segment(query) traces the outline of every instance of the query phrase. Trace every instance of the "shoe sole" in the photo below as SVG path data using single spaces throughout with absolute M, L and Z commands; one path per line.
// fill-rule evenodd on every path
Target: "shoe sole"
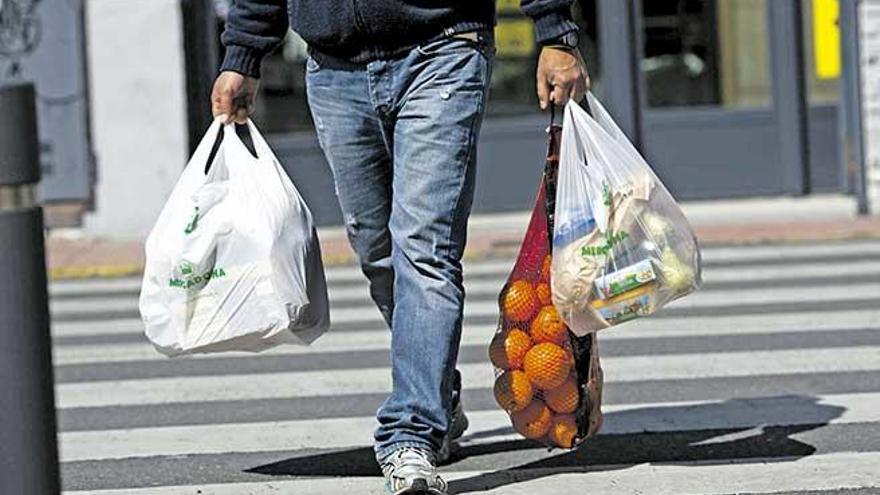
M 447 492 L 441 491 L 437 489 L 430 488 L 426 480 L 422 479 L 417 479 L 413 481 L 411 488 L 399 493 L 395 495 L 447 495 Z

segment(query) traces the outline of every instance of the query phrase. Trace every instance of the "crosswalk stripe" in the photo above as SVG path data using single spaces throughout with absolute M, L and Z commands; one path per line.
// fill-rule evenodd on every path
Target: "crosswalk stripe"
M 832 287 L 820 287 L 809 286 L 782 290 L 762 288 L 739 290 L 726 290 L 698 292 L 686 298 L 674 302 L 668 307 L 685 308 L 698 308 L 712 306 L 736 306 L 740 305 L 773 302 L 778 303 L 820 301 L 836 301 L 864 297 L 880 299 L 880 276 L 877 283 L 864 283 L 841 286 L 845 291 L 835 292 Z M 82 319 L 94 315 L 99 317 L 103 313 L 115 314 L 124 313 L 133 317 L 137 317 L 137 304 L 127 300 L 94 300 L 90 301 L 57 301 L 50 305 L 55 319 L 62 320 L 66 318 Z M 381 315 L 374 308 L 355 307 L 335 308 L 331 316 L 331 322 L 338 323 L 369 321 L 381 321 Z M 465 315 L 486 315 L 497 314 L 498 309 L 497 302 L 493 300 L 470 300 L 465 303 Z M 491 284 L 492 296 L 497 293 L 497 285 Z
M 868 311 L 837 311 L 832 319 L 824 312 L 805 311 L 796 313 L 784 313 L 769 315 L 735 315 L 724 318 L 694 316 L 662 319 L 644 318 L 601 332 L 601 339 L 608 339 L 723 334 L 734 330 L 739 333 L 766 333 L 778 328 L 781 332 L 792 331 L 828 330 L 836 328 L 848 328 L 880 326 L 880 316 Z M 135 319 L 92 322 L 57 323 L 52 326 L 52 336 L 70 338 L 109 335 L 134 335 L 138 344 L 145 341 L 142 321 Z M 302 349 L 297 346 L 286 346 L 266 352 L 315 352 L 311 349 L 336 348 L 346 342 L 352 342 L 352 346 L 367 345 L 376 338 L 381 338 L 388 335 L 388 329 L 352 333 L 336 332 L 332 329 L 309 348 Z M 496 330 L 496 324 L 486 325 L 467 325 L 463 335 L 474 334 L 487 336 Z M 56 347 L 63 350 L 70 345 L 56 343 Z M 97 352 L 103 352 L 107 347 L 101 347 Z
M 119 319 L 114 319 L 95 321 L 53 322 L 51 326 L 52 337 L 74 337 L 108 335 L 131 335 L 135 334 L 143 336 L 144 328 L 143 322 L 138 318 L 123 318 Z
M 828 287 L 805 287 L 781 291 L 769 289 L 761 289 L 733 291 L 699 292 L 669 304 L 668 308 L 685 309 L 712 307 L 729 307 L 733 308 L 751 304 L 782 303 L 797 303 L 807 305 L 814 302 L 823 302 L 842 301 L 859 298 L 877 298 L 880 302 L 880 280 L 878 283 L 856 284 L 846 287 L 846 291 L 835 291 Z M 353 322 L 382 321 L 377 311 L 372 319 L 368 317 L 362 308 L 343 308 L 335 310 L 331 316 L 331 321 L 336 324 Z M 465 301 L 465 316 L 492 316 L 498 314 L 498 306 L 496 301 Z
M 880 242 L 873 240 L 839 243 L 795 244 L 783 244 L 748 246 L 735 246 L 703 248 L 701 252 L 704 261 L 708 263 L 720 263 L 732 261 L 781 260 L 795 260 L 824 257 L 837 257 L 841 258 L 880 254 Z
M 702 250 L 707 273 L 713 273 L 736 272 L 735 268 L 724 269 L 725 263 L 738 262 L 737 268 L 748 268 L 750 262 L 755 264 L 755 271 L 759 271 L 758 266 L 770 268 L 778 264 L 777 270 L 783 274 L 804 273 L 802 267 L 808 267 L 807 273 L 834 272 L 839 265 L 849 263 L 863 264 L 866 270 L 880 261 L 880 242 L 871 242 L 848 245 L 833 245 L 765 247 L 716 248 Z M 141 282 L 139 276 L 119 279 L 99 279 L 80 281 L 57 281 L 49 284 L 50 295 L 59 298 L 79 296 L 93 291 L 103 295 L 116 293 L 130 295 L 139 293 Z M 466 278 L 483 278 L 488 275 L 503 281 L 512 268 L 512 260 L 488 260 L 477 263 L 466 263 L 464 269 Z M 340 289 L 339 285 L 363 285 L 365 279 L 358 268 L 348 266 L 328 269 L 327 280 L 331 289 Z M 868 258 L 860 261 L 847 260 L 847 257 Z M 817 258 L 830 260 L 820 263 L 815 262 Z
M 250 400 L 219 400 L 174 404 L 158 404 L 93 408 L 77 408 L 60 410 L 60 431 L 89 431 L 221 423 L 261 422 L 373 416 L 388 395 L 384 393 L 355 393 L 318 397 L 278 398 Z M 602 400 L 605 405 L 670 402 L 705 401 L 718 401 L 738 397 L 758 398 L 763 397 L 801 396 L 807 406 L 810 397 L 831 394 L 880 393 L 880 381 L 875 370 L 856 372 L 829 372 L 786 374 L 755 374 L 737 377 L 668 379 L 613 382 L 606 390 Z M 491 387 L 481 388 L 468 388 L 463 391 L 464 404 L 468 411 L 493 411 L 499 409 Z
M 815 455 L 775 462 L 771 459 L 750 459 L 732 460 L 722 463 L 682 462 L 672 464 L 600 465 L 590 469 L 520 467 L 514 470 L 492 471 L 447 471 L 444 475 L 454 487 L 468 488 L 489 494 L 522 495 L 541 493 L 558 494 L 571 493 L 575 486 L 577 492 L 595 495 L 645 494 L 658 495 L 694 495 L 748 493 L 812 493 L 816 491 L 879 486 L 876 466 L 880 464 L 880 453 L 856 453 L 847 452 Z M 354 493 L 366 495 L 380 495 L 384 494 L 380 478 L 373 476 L 284 479 L 221 484 L 182 485 L 118 490 L 66 491 L 66 495 L 275 495 L 282 493 L 320 495 L 337 495 L 341 493 Z
M 830 319 L 826 313 L 795 313 L 767 316 L 744 315 L 731 317 L 720 323 L 717 318 L 702 317 L 661 320 L 648 318 L 631 322 L 625 325 L 600 332 L 600 343 L 632 339 L 718 336 L 768 334 L 798 332 L 825 332 L 848 331 L 877 327 L 880 323 L 880 317 L 865 311 L 840 312 Z M 159 365 L 167 359 L 156 351 L 138 332 L 139 342 L 120 344 L 90 345 L 56 345 L 53 352 L 55 366 L 135 361 L 160 361 Z M 262 355 L 288 355 L 319 354 L 323 352 L 337 352 L 387 350 L 390 345 L 390 332 L 386 330 L 360 332 L 329 332 L 310 347 L 287 345 L 268 350 Z M 471 325 L 464 328 L 462 334 L 462 345 L 488 345 L 497 329 L 497 325 Z M 253 353 L 232 352 L 221 355 L 230 358 L 254 358 Z M 212 359 L 217 355 L 196 355 L 186 359 Z
M 391 375 L 386 367 L 350 370 L 293 372 L 196 377 L 165 378 L 61 384 L 56 387 L 58 408 L 65 408 L 210 401 L 219 399 L 238 400 L 389 392 Z M 608 382 L 671 378 L 708 377 L 746 376 L 753 374 L 880 370 L 880 346 L 823 349 L 760 351 L 653 356 L 610 357 L 604 360 Z M 492 385 L 494 378 L 492 366 L 488 363 L 464 364 L 459 367 L 464 377 L 464 385 L 468 388 L 484 388 Z
M 870 261 L 848 262 L 844 260 L 838 263 L 833 263 L 818 265 L 806 263 L 802 264 L 785 266 L 770 266 L 754 268 L 720 269 L 707 269 L 704 273 L 704 280 L 708 283 L 730 282 L 734 281 L 745 283 L 752 281 L 771 281 L 780 279 L 793 280 L 852 275 L 877 275 L 880 280 L 880 261 Z
M 84 432 L 60 433 L 62 462 L 121 458 L 233 452 L 251 452 L 341 448 L 369 444 L 372 432 L 377 425 L 376 418 L 370 417 L 340 418 L 252 423 L 198 425 Z M 649 404 L 631 404 L 605 407 L 606 418 L 603 424 L 603 433 L 608 435 L 633 433 L 745 428 L 760 425 L 838 424 L 880 421 L 880 393 L 873 394 L 831 395 L 816 398 L 814 407 L 803 407 L 803 397 L 789 397 Z M 479 433 L 510 425 L 506 413 L 500 410 L 474 412 L 469 415 L 471 429 L 482 442 L 512 440 L 519 438 L 515 432 L 509 431 L 486 438 Z
M 729 262 L 768 261 L 776 260 L 786 262 L 823 257 L 841 258 L 876 255 L 880 256 L 880 241 L 855 241 L 844 244 L 833 243 L 726 247 L 709 247 L 701 249 L 703 260 L 708 264 Z M 128 278 L 63 281 L 55 281 L 50 284 L 50 293 L 60 295 L 69 293 L 86 292 L 94 287 L 101 290 L 126 290 L 140 289 L 141 277 L 126 277 Z M 497 273 L 506 274 L 513 267 L 513 260 L 505 259 L 470 261 L 464 262 L 464 272 L 471 274 Z M 363 276 L 358 267 L 349 266 L 329 267 L 326 271 L 327 281 L 332 284 L 337 281 L 362 280 Z
M 331 372 L 348 369 L 390 366 L 390 348 L 379 349 L 356 349 L 344 351 L 326 351 L 296 355 L 232 356 L 216 355 L 210 358 L 193 360 L 187 359 L 134 361 L 61 366 L 55 368 L 56 383 L 65 383 L 157 378 L 179 376 L 223 376 L 237 374 L 289 372 L 320 370 Z M 827 349 L 846 347 L 880 346 L 880 330 L 859 328 L 850 330 L 837 329 L 827 332 L 800 332 L 741 335 L 733 334 L 682 337 L 604 340 L 601 345 L 602 354 L 607 358 L 628 356 L 721 353 L 752 351 Z M 460 347 L 458 363 L 463 364 L 487 362 L 487 341 L 481 341 L 473 344 L 466 342 Z
M 823 264 L 808 263 L 780 266 L 743 267 L 731 268 L 710 268 L 704 271 L 704 279 L 710 283 L 717 283 L 734 282 L 745 283 L 749 281 L 772 282 L 776 280 L 785 280 L 820 279 L 824 277 L 837 277 L 863 275 L 876 275 L 880 280 L 880 254 L 877 260 L 859 261 L 852 262 L 844 259 L 838 262 Z M 140 288 L 140 280 L 130 279 L 123 283 L 117 280 L 90 282 L 57 286 L 53 286 L 52 295 L 55 302 L 69 305 L 84 302 L 92 302 L 105 303 L 123 300 L 136 307 Z M 328 289 L 331 302 L 337 303 L 368 302 L 367 282 L 362 276 L 358 283 L 335 287 L 331 281 Z M 507 277 L 507 270 L 492 274 L 491 278 L 475 278 L 472 273 L 467 273 L 465 278 L 469 296 L 497 294 Z
M 778 283 L 797 286 L 798 281 L 809 281 L 826 286 L 850 285 L 854 277 L 861 277 L 866 281 L 880 281 L 880 260 L 869 262 L 839 263 L 824 265 L 798 265 L 787 267 L 769 267 L 746 269 L 732 269 L 709 271 L 705 275 L 708 287 L 706 292 L 714 291 L 713 286 L 723 286 L 735 283 L 744 289 L 755 288 L 773 288 L 771 284 Z M 71 313 L 119 311 L 128 311 L 133 315 L 137 315 L 138 302 L 137 293 L 121 293 L 115 296 L 105 293 L 99 293 L 91 297 L 68 297 L 55 298 L 51 305 L 53 312 Z M 361 284 L 339 288 L 330 287 L 329 296 L 332 305 L 371 305 L 366 282 Z M 504 282 L 504 277 L 465 282 L 470 300 L 492 298 L 496 298 Z

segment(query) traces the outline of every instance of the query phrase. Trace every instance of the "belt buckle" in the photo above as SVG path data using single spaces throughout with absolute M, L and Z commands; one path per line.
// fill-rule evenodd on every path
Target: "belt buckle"
M 452 38 L 457 39 L 461 39 L 469 41 L 476 43 L 480 41 L 480 36 L 475 30 L 470 32 L 453 34 Z

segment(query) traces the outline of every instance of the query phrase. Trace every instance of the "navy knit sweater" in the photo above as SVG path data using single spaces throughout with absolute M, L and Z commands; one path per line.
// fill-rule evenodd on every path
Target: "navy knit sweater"
M 429 40 L 452 34 L 493 28 L 495 20 L 494 0 L 234 0 L 222 38 L 227 52 L 221 68 L 259 78 L 261 59 L 279 44 L 285 35 L 289 26 L 309 44 L 310 49 L 359 63 L 391 57 Z M 522 11 L 534 20 L 539 44 L 578 29 L 571 17 L 570 5 L 572 0 L 521 0 Z

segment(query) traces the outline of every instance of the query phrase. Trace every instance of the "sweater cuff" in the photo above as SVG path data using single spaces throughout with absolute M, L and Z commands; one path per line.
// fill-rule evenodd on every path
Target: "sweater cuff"
M 537 44 L 545 44 L 559 38 L 568 33 L 579 29 L 577 24 L 573 21 L 569 6 L 562 9 L 546 12 L 534 17 Z
M 220 69 L 222 71 L 231 71 L 239 73 L 243 75 L 256 78 L 260 78 L 260 68 L 263 56 L 261 52 L 243 46 L 235 45 L 227 45 L 224 59 Z

